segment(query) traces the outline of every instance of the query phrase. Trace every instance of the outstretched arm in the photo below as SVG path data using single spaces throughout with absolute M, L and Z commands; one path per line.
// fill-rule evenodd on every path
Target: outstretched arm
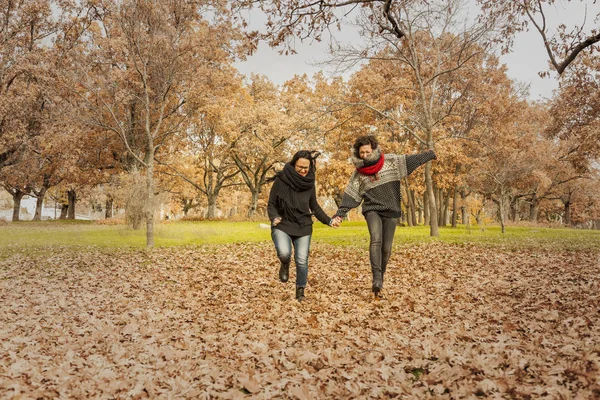
M 429 161 L 437 158 L 435 153 L 433 150 L 429 150 L 418 154 L 407 155 L 405 156 L 406 164 L 406 172 L 409 176 L 415 169 Z

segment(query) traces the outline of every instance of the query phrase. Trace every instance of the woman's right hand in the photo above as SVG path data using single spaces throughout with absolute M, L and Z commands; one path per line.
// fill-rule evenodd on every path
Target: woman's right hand
M 272 223 L 272 226 L 276 226 L 281 222 L 281 218 L 279 217 L 278 217 L 274 219 Z

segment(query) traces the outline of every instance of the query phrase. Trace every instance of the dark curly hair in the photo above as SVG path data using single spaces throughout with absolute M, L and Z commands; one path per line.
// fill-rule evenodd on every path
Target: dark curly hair
M 367 145 L 371 145 L 371 147 L 374 151 L 378 146 L 378 142 L 376 138 L 374 136 L 370 135 L 365 135 L 367 136 L 361 136 L 356 139 L 353 146 L 353 153 L 356 158 L 360 158 L 359 154 L 359 150 L 361 146 Z

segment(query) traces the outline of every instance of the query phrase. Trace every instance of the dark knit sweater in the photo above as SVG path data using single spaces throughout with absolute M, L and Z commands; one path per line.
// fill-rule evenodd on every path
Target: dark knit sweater
M 314 214 L 317 219 L 324 224 L 329 225 L 332 219 L 325 213 L 317 202 L 316 191 L 314 185 L 308 190 L 299 192 L 295 192 L 297 202 L 299 206 L 297 210 L 294 210 L 294 218 L 285 215 L 285 210 L 277 207 L 276 202 L 276 194 L 283 189 L 284 184 L 278 177 L 274 182 L 271 190 L 268 202 L 267 211 L 271 224 L 275 218 L 281 218 L 281 222 L 277 226 L 273 227 L 282 231 L 291 236 L 304 236 L 312 234 L 312 223 L 313 225 L 312 215 Z M 298 221 L 297 223 L 293 219 Z
M 356 170 L 351 177 L 345 190 L 341 205 L 334 216 L 344 217 L 352 209 L 362 204 L 362 211 L 363 215 L 370 211 L 375 211 L 384 217 L 395 218 L 401 216 L 401 194 L 400 185 L 401 179 L 409 175 L 418 167 L 426 162 L 436 158 L 435 153 L 431 150 L 419 154 L 407 155 L 385 154 L 383 167 L 379 172 L 376 179 L 372 176 L 363 175 Z

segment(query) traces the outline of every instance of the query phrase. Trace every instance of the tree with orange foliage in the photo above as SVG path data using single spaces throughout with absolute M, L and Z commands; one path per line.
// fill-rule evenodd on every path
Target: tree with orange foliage
M 600 159 L 600 58 L 587 55 L 582 55 L 562 77 L 557 94 L 551 102 L 550 112 L 552 124 L 548 127 L 548 132 L 551 137 L 570 141 L 572 148 L 568 155 L 574 166 L 584 167 L 591 161 Z
M 17 161 L 21 153 L 26 149 L 28 140 L 37 135 L 38 131 L 30 118 L 33 114 L 38 115 L 44 99 L 39 86 L 36 80 L 43 71 L 42 63 L 45 51 L 42 42 L 55 32 L 58 22 L 52 14 L 52 7 L 57 3 L 37 0 L 19 1 L 21 2 L 4 1 L 0 2 L 2 10 L 0 17 L 0 169 Z
M 147 247 L 154 246 L 155 178 L 155 159 L 177 133 L 183 131 L 186 118 L 182 108 L 194 83 L 192 79 L 197 71 L 208 71 L 228 55 L 236 31 L 227 20 L 228 14 L 220 2 L 207 0 L 199 2 L 179 0 L 169 2 L 133 0 L 113 1 L 90 4 L 92 24 L 84 41 L 70 50 L 69 62 L 77 66 L 75 73 L 65 77 L 68 86 L 77 93 L 86 110 L 80 119 L 81 123 L 100 128 L 117 136 L 123 143 L 134 164 L 145 171 L 145 185 L 143 197 Z
M 476 153 L 472 155 L 475 160 L 475 164 L 469 177 L 469 183 L 474 189 L 494 202 L 497 206 L 499 221 L 504 234 L 511 201 L 522 190 L 531 190 L 531 179 L 540 167 L 539 159 L 544 155 L 539 153 L 542 138 L 543 126 L 533 117 L 535 109 L 529 106 L 527 102 L 518 98 L 514 92 L 505 92 L 503 97 L 496 96 L 493 110 L 485 124 L 489 132 L 484 138 L 482 148 L 474 149 Z
M 253 75 L 252 80 L 241 94 L 235 112 L 231 114 L 232 133 L 229 143 L 232 157 L 240 173 L 240 177 L 251 193 L 251 201 L 248 213 L 249 218 L 257 214 L 259 200 L 270 174 L 274 174 L 274 167 L 285 159 L 288 141 L 295 133 L 290 125 L 283 106 L 278 88 L 265 77 Z
M 413 116 L 415 127 L 412 134 L 422 147 L 432 149 L 437 138 L 436 128 L 447 115 L 443 113 L 452 105 L 439 106 L 439 85 L 443 77 L 465 67 L 474 56 L 482 51 L 479 43 L 487 31 L 487 26 L 475 24 L 465 29 L 458 29 L 457 16 L 460 11 L 460 2 L 418 1 L 375 1 L 313 2 L 300 0 L 292 2 L 250 0 L 240 2 L 241 6 L 258 5 L 270 18 L 264 36 L 272 46 L 283 46 L 289 48 L 293 37 L 320 39 L 322 32 L 332 26 L 339 26 L 340 21 L 334 11 L 354 7 L 360 15 L 360 24 L 365 36 L 372 39 L 365 47 L 341 49 L 336 51 L 342 60 L 353 63 L 371 59 L 385 59 L 405 66 L 404 70 L 412 76 L 410 90 L 415 92 L 413 97 L 420 113 Z M 425 166 L 427 192 L 430 199 L 435 198 L 431 176 L 431 163 Z M 354 104 L 370 108 L 393 121 L 398 121 L 392 116 L 361 101 Z M 431 236 L 439 236 L 437 218 L 431 218 Z M 431 215 L 437 215 L 436 201 L 428 201 Z
M 208 73 L 204 71 L 194 78 L 195 85 L 190 91 L 188 99 L 184 109 L 187 116 L 187 129 L 179 135 L 180 139 L 173 143 L 173 151 L 161 157 L 161 173 L 178 177 L 184 185 L 189 185 L 196 194 L 190 195 L 189 190 L 179 187 L 178 193 L 186 193 L 182 198 L 184 210 L 193 204 L 194 199 L 201 196 L 206 198 L 207 208 L 205 218 L 214 219 L 217 215 L 217 201 L 223 189 L 241 184 L 234 178 L 240 173 L 230 153 L 230 141 L 235 129 L 231 122 L 238 110 L 238 102 L 243 91 L 241 78 L 231 65 L 232 59 L 223 59 L 219 65 Z

